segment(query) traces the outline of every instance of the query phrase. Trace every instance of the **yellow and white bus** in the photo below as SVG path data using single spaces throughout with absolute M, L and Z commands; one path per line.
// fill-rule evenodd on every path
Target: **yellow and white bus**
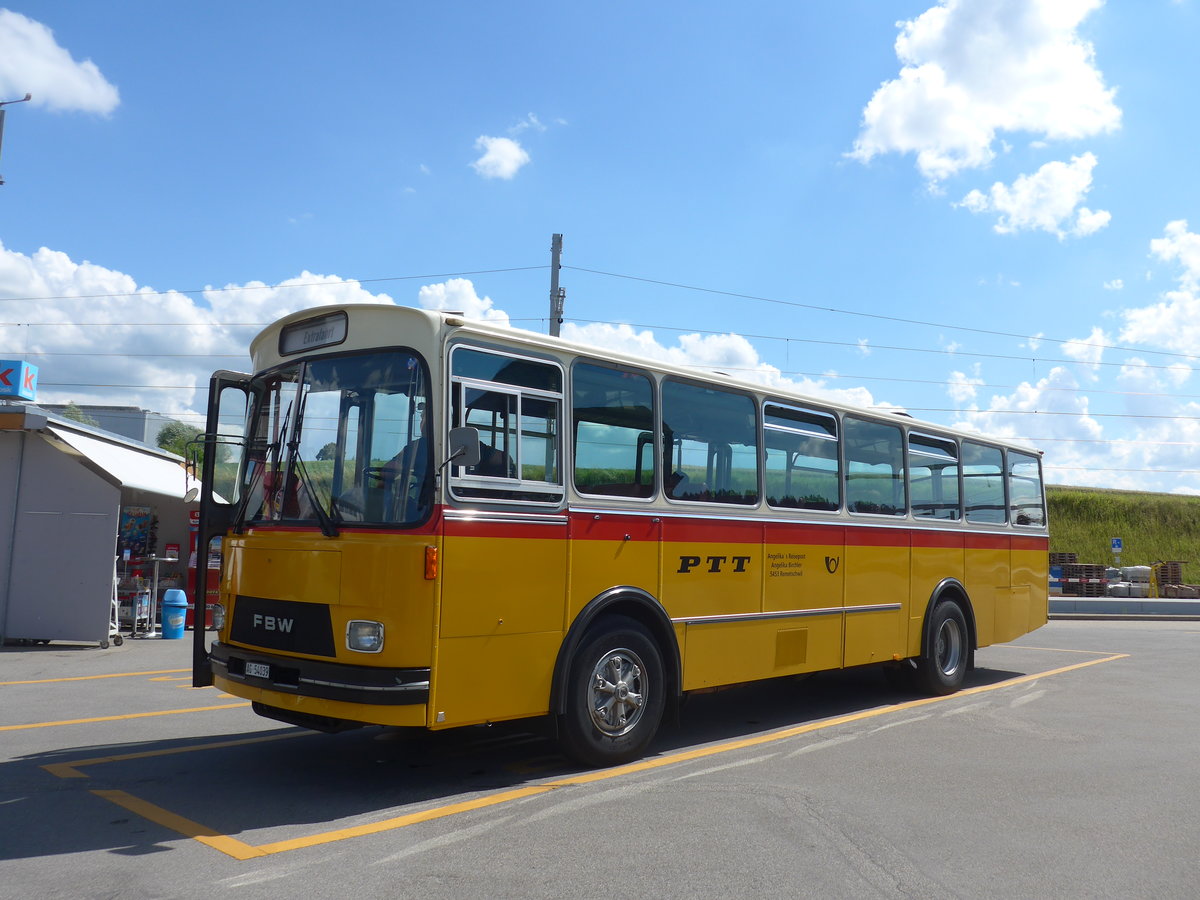
M 291 314 L 262 331 L 251 345 L 254 374 L 214 373 L 209 400 L 201 538 L 223 540 L 219 592 L 223 623 L 210 649 L 195 634 L 195 680 L 247 699 L 264 716 L 325 731 L 370 724 L 434 729 L 548 716 L 569 756 L 588 765 L 611 765 L 643 755 L 667 710 L 688 692 L 813 671 L 882 663 L 909 674 L 929 693 L 957 691 L 979 648 L 1020 637 L 1047 622 L 1048 539 L 1040 453 L 890 413 L 857 408 L 437 312 L 378 305 L 347 305 Z

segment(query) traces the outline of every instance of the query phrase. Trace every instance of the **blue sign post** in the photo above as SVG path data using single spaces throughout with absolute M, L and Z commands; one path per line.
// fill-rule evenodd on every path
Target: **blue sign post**
M 1123 550 L 1123 541 L 1120 537 L 1111 539 L 1111 551 L 1114 556 L 1114 561 L 1116 566 L 1120 566 L 1120 556 Z
M 31 401 L 36 399 L 38 368 L 23 361 L 0 360 L 0 397 L 11 397 Z

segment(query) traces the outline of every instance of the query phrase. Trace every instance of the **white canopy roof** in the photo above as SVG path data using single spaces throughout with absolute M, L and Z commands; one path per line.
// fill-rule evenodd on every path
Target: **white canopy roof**
M 149 451 L 143 451 L 131 446 L 107 441 L 60 427 L 51 426 L 47 429 L 56 437 L 66 443 L 116 479 L 123 486 L 182 499 L 188 487 L 183 466 L 179 463 Z M 190 486 L 197 485 L 194 478 Z

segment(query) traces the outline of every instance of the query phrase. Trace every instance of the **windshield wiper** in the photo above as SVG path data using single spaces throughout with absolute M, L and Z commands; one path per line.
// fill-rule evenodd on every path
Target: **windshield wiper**
M 299 476 L 299 480 L 305 489 L 323 534 L 328 537 L 334 537 L 338 536 L 338 530 L 332 519 L 321 503 L 316 491 L 307 472 L 307 467 L 299 452 L 299 440 L 294 440 L 289 446 L 289 472 L 295 471 Z
M 295 405 L 296 414 L 288 447 L 287 479 L 293 477 L 293 473 L 298 473 L 300 482 L 304 487 L 323 534 L 328 537 L 337 537 L 338 531 L 327 511 L 323 507 L 307 471 L 307 466 L 300 456 L 299 449 L 302 425 L 308 393 L 308 388 L 305 382 L 306 366 L 302 363 L 298 388 L 299 393 Z

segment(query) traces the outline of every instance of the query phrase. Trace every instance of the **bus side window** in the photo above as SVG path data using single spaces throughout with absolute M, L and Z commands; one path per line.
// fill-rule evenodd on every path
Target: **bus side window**
M 1036 457 L 1014 451 L 1008 451 L 1008 480 L 1011 515 L 1012 522 L 1017 525 L 1038 526 L 1045 526 L 1045 513 L 1040 465 Z
M 1003 455 L 999 448 L 981 445 L 972 441 L 962 441 L 963 488 L 965 513 L 968 523 L 989 524 L 1003 524 L 1007 521 L 1004 478 Z
M 768 403 L 764 408 L 764 473 L 767 502 L 771 507 L 825 510 L 837 510 L 840 506 L 840 475 L 837 419 L 830 413 L 792 408 Z
M 662 387 L 664 453 L 670 453 L 665 478 L 666 495 L 671 499 L 754 505 L 759 498 L 756 404 L 749 396 L 668 378 Z
M 449 427 L 471 426 L 478 430 L 480 438 L 480 460 L 475 466 L 451 466 L 451 493 L 459 499 L 560 503 L 563 497 L 561 428 L 562 414 L 562 370 L 552 363 L 460 345 L 451 350 L 452 403 Z
M 914 516 L 956 521 L 960 519 L 958 447 L 955 442 L 949 439 L 911 433 L 909 437 L 908 456 L 908 467 L 911 506 Z
M 653 386 L 649 378 L 642 374 L 593 363 L 577 362 L 572 371 L 572 397 L 574 428 L 573 459 L 573 479 L 576 490 L 584 494 L 646 498 L 653 496 L 655 484 L 655 471 L 652 433 L 654 424 Z
M 899 427 L 875 421 L 848 416 L 844 420 L 844 440 L 846 451 L 846 495 L 847 507 L 850 512 L 900 516 L 906 515 L 905 474 L 903 432 Z

